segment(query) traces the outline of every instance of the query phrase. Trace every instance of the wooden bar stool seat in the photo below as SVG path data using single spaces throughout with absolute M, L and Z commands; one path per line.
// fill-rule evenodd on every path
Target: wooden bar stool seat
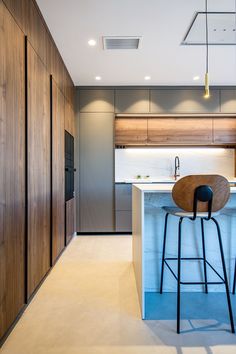
M 191 175 L 183 178 L 176 182 L 172 191 L 172 197 L 177 207 L 175 208 L 163 207 L 166 213 L 165 220 L 162 259 L 161 279 L 160 286 L 160 293 L 162 294 L 163 290 L 164 270 L 166 265 L 177 282 L 177 333 L 180 333 L 180 294 L 181 284 L 190 285 L 197 284 L 201 284 L 205 286 L 205 292 L 208 293 L 208 285 L 213 284 L 224 284 L 227 298 L 228 308 L 231 327 L 231 331 L 235 333 L 232 311 L 225 261 L 220 228 L 219 224 L 215 217 L 219 215 L 229 199 L 230 193 L 230 187 L 227 179 L 222 176 L 216 175 Z M 201 223 L 202 257 L 181 257 L 182 239 L 182 223 L 186 218 L 194 222 L 199 218 Z M 223 276 L 206 260 L 204 222 L 214 222 L 217 232 L 223 272 Z M 202 261 L 204 268 L 204 281 L 200 282 L 189 282 L 182 281 L 181 272 L 182 260 L 195 260 Z M 178 233 L 178 253 L 177 257 L 165 257 L 167 230 L 169 216 L 171 216 L 179 218 Z M 207 265 L 211 268 L 220 281 L 208 281 L 207 276 Z M 173 270 L 168 261 L 177 261 L 177 275 Z

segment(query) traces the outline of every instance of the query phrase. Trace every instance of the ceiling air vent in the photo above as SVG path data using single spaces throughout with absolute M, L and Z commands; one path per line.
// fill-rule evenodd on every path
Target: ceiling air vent
M 104 36 L 103 38 L 103 42 L 104 50 L 116 50 L 114 49 L 122 50 L 135 49 L 139 49 L 140 45 L 141 38 L 140 36 L 136 37 L 132 36 L 119 36 L 121 37 L 113 36 Z

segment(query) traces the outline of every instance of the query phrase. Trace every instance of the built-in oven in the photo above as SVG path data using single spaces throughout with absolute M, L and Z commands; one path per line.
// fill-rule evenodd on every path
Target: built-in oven
M 65 200 L 67 201 L 73 198 L 74 196 L 74 174 L 76 170 L 75 171 L 74 164 L 74 138 L 71 134 L 66 131 L 65 132 Z

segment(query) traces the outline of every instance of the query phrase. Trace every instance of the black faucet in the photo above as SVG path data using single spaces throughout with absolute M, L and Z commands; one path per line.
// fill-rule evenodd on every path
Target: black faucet
M 176 181 L 178 176 L 179 178 L 180 176 L 180 161 L 178 156 L 176 156 L 175 159 L 175 172 L 174 177 Z

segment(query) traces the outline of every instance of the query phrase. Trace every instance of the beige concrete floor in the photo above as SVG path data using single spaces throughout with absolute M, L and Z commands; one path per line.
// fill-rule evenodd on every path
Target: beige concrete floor
M 86 236 L 88 237 L 75 237 L 47 278 L 0 351 L 1 354 L 111 354 L 201 354 L 236 354 L 236 336 L 225 330 L 216 330 L 196 331 L 179 335 L 175 334 L 175 321 L 141 321 L 131 258 L 131 236 Z M 197 325 L 202 326 L 201 320 Z

